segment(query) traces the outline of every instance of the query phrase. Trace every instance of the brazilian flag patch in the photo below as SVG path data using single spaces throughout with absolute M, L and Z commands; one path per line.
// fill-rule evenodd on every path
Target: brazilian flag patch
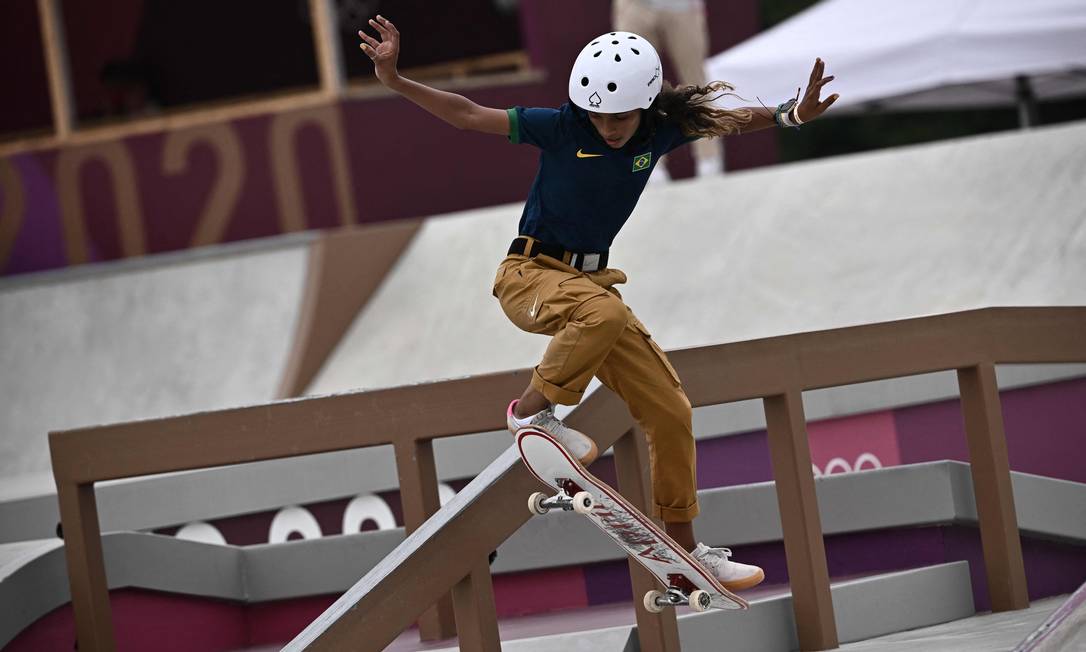
M 650 168 L 650 166 L 652 155 L 651 151 L 634 157 L 632 172 L 636 172 L 646 170 Z

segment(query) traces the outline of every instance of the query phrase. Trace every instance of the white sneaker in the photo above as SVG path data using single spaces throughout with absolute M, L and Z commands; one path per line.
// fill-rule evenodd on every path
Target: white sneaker
M 507 426 L 511 433 L 516 434 L 521 428 L 530 427 L 540 430 L 551 436 L 561 444 L 573 455 L 577 457 L 581 464 L 587 466 L 598 457 L 598 448 L 594 440 L 582 433 L 567 426 L 554 415 L 553 405 L 534 415 L 522 419 L 515 416 L 514 410 L 518 400 L 513 400 L 507 410 Z
M 730 591 L 744 590 L 756 586 L 764 580 L 764 572 L 760 567 L 736 562 L 730 560 L 731 552 L 729 548 L 711 548 L 700 542 L 696 549 L 692 552 L 692 556 L 707 569 L 711 571 L 724 587 Z

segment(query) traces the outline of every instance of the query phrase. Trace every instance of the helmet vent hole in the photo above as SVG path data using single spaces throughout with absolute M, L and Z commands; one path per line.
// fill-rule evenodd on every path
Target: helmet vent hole
M 609 34 L 612 36 L 616 36 L 617 34 L 617 32 L 613 32 Z
M 581 82 L 582 87 L 587 87 L 589 83 L 589 81 L 588 77 L 582 77 Z
M 631 50 L 635 55 L 639 55 L 640 53 L 637 49 L 633 48 L 631 48 Z
M 594 58 L 600 56 L 602 52 L 602 49 L 601 51 L 597 51 L 593 56 Z
M 598 40 L 593 42 L 589 45 L 593 46 L 597 45 L 599 42 Z
M 619 43 L 619 41 L 612 41 L 612 45 L 618 45 Z
M 615 53 L 615 57 L 614 57 L 616 62 L 621 62 L 621 58 L 620 55 L 616 54 Z
M 607 86 L 607 87 L 610 92 L 614 92 L 617 90 L 617 86 L 614 82 L 610 82 Z

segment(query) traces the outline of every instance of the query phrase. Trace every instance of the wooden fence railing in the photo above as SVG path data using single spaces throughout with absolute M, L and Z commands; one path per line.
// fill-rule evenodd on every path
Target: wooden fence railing
M 487 556 L 530 517 L 523 500 L 537 486 L 511 448 L 439 511 L 432 439 L 502 429 L 506 400 L 522 391 L 530 372 L 523 370 L 416 386 L 312 398 L 170 418 L 51 433 L 50 438 L 80 650 L 111 650 L 114 646 L 94 490 L 99 481 L 388 444 L 395 447 L 408 538 L 292 642 L 288 649 L 381 649 L 417 620 L 425 640 L 457 636 L 468 649 L 500 649 Z M 1086 362 L 1086 307 L 1052 308 L 994 308 L 675 351 L 669 354 L 695 407 L 756 398 L 763 399 L 799 640 L 802 650 L 835 648 L 838 644 L 802 404 L 802 391 L 946 370 L 958 373 L 986 571 L 994 611 L 1024 608 L 1028 603 L 994 364 Z M 567 421 L 592 435 L 602 450 L 614 445 L 620 490 L 639 505 L 648 505 L 644 443 L 624 405 L 606 390 L 589 396 Z M 674 612 L 655 616 L 637 610 L 642 650 L 679 650 Z M 630 562 L 635 592 L 652 581 Z

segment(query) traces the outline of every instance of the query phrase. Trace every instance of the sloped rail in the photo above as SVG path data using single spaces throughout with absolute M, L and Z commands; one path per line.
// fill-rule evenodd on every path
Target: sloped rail
M 439 511 L 431 440 L 502 428 L 504 402 L 523 388 L 529 374 L 524 370 L 439 383 L 291 401 L 180 417 L 53 433 L 49 436 L 81 650 L 114 648 L 93 484 L 105 480 L 392 443 L 395 447 L 409 537 L 294 640 L 287 649 L 381 649 L 421 616 L 424 636 L 450 636 L 453 613 L 461 645 L 478 650 L 499 649 L 487 555 L 529 518 L 522 499 L 536 486 L 510 449 Z M 802 405 L 802 391 L 947 370 L 957 370 L 986 570 L 994 611 L 1024 608 L 1028 603 L 994 364 L 1086 362 L 1086 307 L 994 308 L 674 351 L 670 356 L 695 407 L 749 399 L 763 399 L 800 645 L 805 650 L 834 648 L 838 644 Z M 603 450 L 615 443 L 621 490 L 640 504 L 646 504 L 644 447 L 623 404 L 604 390 L 587 399 L 569 418 L 573 425 L 592 434 Z M 637 610 L 642 649 L 678 650 L 674 613 L 651 618 Z M 634 571 L 635 591 L 649 580 Z

